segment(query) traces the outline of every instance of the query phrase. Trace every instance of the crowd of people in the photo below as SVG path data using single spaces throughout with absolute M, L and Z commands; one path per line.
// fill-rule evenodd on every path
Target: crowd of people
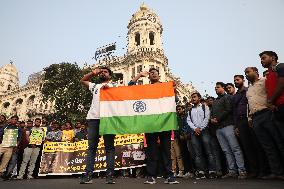
M 37 117 L 35 120 L 19 121 L 18 115 L 13 116 L 7 120 L 5 115 L 0 115 L 0 141 L 1 145 L 0 150 L 0 156 L 2 156 L 0 163 L 0 173 L 1 177 L 5 180 L 12 178 L 21 180 L 23 179 L 27 169 L 28 171 L 26 177 L 28 179 L 33 179 L 37 175 L 39 167 L 40 156 L 43 146 L 44 141 L 55 142 L 73 142 L 87 139 L 87 124 L 83 121 L 77 121 L 75 127 L 73 127 L 71 122 L 67 121 L 61 125 L 56 121 L 52 121 L 48 122 L 47 118 L 45 117 L 41 119 Z M 12 140 L 14 139 L 5 137 L 6 132 L 16 132 L 15 138 L 17 138 L 17 142 Z
M 256 67 L 246 67 L 244 73 L 232 76 L 232 83 L 217 82 L 215 86 L 217 98 L 211 97 L 204 99 L 200 93 L 194 91 L 191 95 L 191 101 L 185 105 L 176 105 L 178 130 L 153 133 L 145 133 L 145 139 L 147 144 L 144 174 L 146 178 L 145 184 L 155 184 L 158 177 L 163 176 L 166 184 L 179 184 L 175 177 L 202 179 L 232 178 L 243 179 L 253 178 L 266 179 L 277 179 L 284 180 L 284 64 L 278 63 L 278 55 L 272 51 L 265 51 L 259 54 L 262 66 L 267 69 L 261 78 Z M 92 183 L 95 159 L 99 140 L 99 125 L 100 121 L 99 110 L 99 95 L 101 89 L 116 86 L 111 81 L 111 70 L 106 67 L 98 68 L 87 74 L 81 79 L 81 83 L 89 89 L 93 95 L 92 104 L 87 116 L 87 121 L 77 121 L 73 129 L 72 123 L 68 121 L 61 125 L 55 121 L 48 122 L 47 118 L 23 121 L 19 121 L 17 116 L 12 116 L 8 121 L 4 115 L 0 115 L 0 157 L 0 175 L 6 179 L 13 176 L 17 179 L 23 179 L 27 169 L 27 178 L 31 180 L 38 170 L 41 150 L 44 141 L 51 141 L 55 142 L 66 141 L 73 142 L 87 139 L 89 144 L 88 154 L 86 158 L 86 172 L 81 176 L 80 183 L 85 184 Z M 104 135 L 107 169 L 105 176 L 107 184 L 113 184 L 115 154 L 114 135 Z M 147 72 L 140 73 L 129 82 L 129 86 L 135 85 L 139 78 L 148 76 L 151 84 L 160 83 L 159 76 L 159 70 L 152 68 Z M 17 136 L 17 140 L 13 141 L 3 137 L 8 130 Z M 96 84 L 89 81 L 93 76 L 99 76 L 101 83 Z M 249 84 L 245 87 L 245 78 Z M 138 172 L 143 173 L 141 168 Z M 123 170 L 124 176 L 127 171 Z M 8 141 L 9 146 L 5 146 Z

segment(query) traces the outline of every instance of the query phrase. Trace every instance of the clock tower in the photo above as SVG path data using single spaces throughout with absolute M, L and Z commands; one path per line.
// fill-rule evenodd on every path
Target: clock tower
M 131 19 L 128 25 L 128 51 L 126 51 L 130 54 L 136 53 L 138 51 L 163 51 L 162 45 L 161 42 L 161 37 L 163 29 L 158 16 L 143 3 L 140 7 L 140 10 L 133 14 Z

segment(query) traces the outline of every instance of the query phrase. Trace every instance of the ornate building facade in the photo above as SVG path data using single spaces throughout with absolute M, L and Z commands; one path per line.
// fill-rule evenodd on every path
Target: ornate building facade
M 43 115 L 48 114 L 53 112 L 53 103 L 49 102 L 44 104 L 41 97 L 40 88 L 42 85 L 42 76 L 43 72 L 36 73 L 29 76 L 28 81 L 24 86 L 20 87 L 19 84 L 18 71 L 11 61 L 9 64 L 7 64 L 0 68 L 0 114 L 3 114 L 7 116 L 15 115 L 19 116 L 20 120 L 26 120 L 30 118 L 40 117 Z
M 91 67 L 102 66 L 109 66 L 115 74 L 119 76 L 119 84 L 123 85 L 127 85 L 130 80 L 142 71 L 147 71 L 153 67 L 158 69 L 160 73 L 160 81 L 176 81 L 178 94 L 180 101 L 179 103 L 185 103 L 190 97 L 190 93 L 194 91 L 194 87 L 190 84 L 183 84 L 180 79 L 172 74 L 168 66 L 168 60 L 164 52 L 161 39 L 163 30 L 159 17 L 150 9 L 144 4 L 142 4 L 137 12 L 133 14 L 128 26 L 128 45 L 127 52 L 121 57 L 114 57 L 101 60 Z M 43 82 L 42 77 L 43 72 L 39 72 L 29 76 L 28 82 L 24 86 L 20 87 L 19 84 L 18 72 L 12 62 L 0 68 L 0 113 L 3 113 L 9 116 L 16 114 L 23 120 L 30 118 L 39 117 L 46 114 L 52 113 L 54 104 L 50 102 L 43 104 L 40 91 Z M 138 82 L 139 85 L 150 83 L 149 82 L 148 78 L 141 78 Z
M 178 77 L 174 76 L 170 71 L 168 64 L 168 60 L 164 52 L 162 45 L 162 36 L 163 28 L 161 24 L 160 20 L 156 13 L 150 9 L 143 3 L 138 11 L 134 14 L 132 16 L 127 27 L 128 29 L 128 42 L 127 51 L 125 55 L 121 57 L 117 57 L 107 58 L 98 61 L 95 65 L 90 67 L 105 66 L 110 67 L 115 74 L 120 75 L 121 83 L 123 85 L 127 85 L 130 80 L 142 71 L 147 71 L 153 67 L 158 69 L 160 73 L 160 80 L 164 82 L 165 81 L 176 81 L 178 94 L 181 103 L 185 103 L 190 98 L 190 94 L 196 89 L 190 84 L 183 84 Z M 149 82 L 148 78 L 141 78 L 138 82 L 139 85 L 148 84 Z

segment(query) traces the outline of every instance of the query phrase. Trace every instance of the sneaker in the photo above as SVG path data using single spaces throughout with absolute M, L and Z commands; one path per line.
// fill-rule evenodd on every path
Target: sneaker
M 23 177 L 22 176 L 18 176 L 14 179 L 17 180 L 23 180 Z
M 194 178 L 194 174 L 189 172 L 188 172 L 184 174 L 184 178 Z
M 80 184 L 92 184 L 92 172 L 88 172 L 90 173 L 83 173 L 80 179 Z
M 244 170 L 243 172 L 240 172 L 238 178 L 239 179 L 246 179 L 247 178 L 247 174 Z
M 106 184 L 115 184 L 115 180 L 114 182 L 113 177 L 112 175 L 108 175 L 106 178 Z
M 153 177 L 148 177 L 146 181 L 145 180 L 144 184 L 156 184 L 156 179 Z
M 34 177 L 30 175 L 29 176 L 28 174 L 27 179 L 34 179 Z
M 183 171 L 179 171 L 178 175 L 175 176 L 181 178 L 184 177 Z
M 229 173 L 223 176 L 222 175 L 222 179 L 229 178 L 237 178 L 238 177 L 237 173 L 231 172 L 229 172 Z
M 209 173 L 208 178 L 211 179 L 216 179 L 217 177 L 217 176 L 216 172 L 212 171 L 210 172 Z
M 200 171 L 196 173 L 196 177 L 197 181 L 199 179 L 205 179 L 206 177 L 204 171 Z
M 163 182 L 166 184 L 179 184 L 179 182 L 174 178 L 176 177 L 169 177 Z

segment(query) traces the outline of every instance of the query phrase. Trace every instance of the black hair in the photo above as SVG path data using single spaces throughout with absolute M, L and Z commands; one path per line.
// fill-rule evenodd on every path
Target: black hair
M 201 98 L 201 94 L 199 92 L 195 92 L 191 94 L 191 96 L 196 95 L 200 98 Z
M 42 121 L 41 120 L 40 118 L 36 118 L 35 121 L 38 120 Z
M 226 87 L 228 86 L 232 86 L 234 89 L 234 84 L 230 83 L 228 83 L 227 82 Z
M 266 55 L 270 56 L 271 57 L 275 57 L 275 60 L 278 61 L 278 55 L 273 51 L 264 51 L 260 53 L 259 56 L 260 57 L 265 54 Z
M 244 80 L 244 76 L 242 75 L 234 75 L 234 79 L 236 77 L 242 78 L 240 79 Z
M 176 109 L 180 107 L 180 108 L 184 108 L 184 106 L 179 104 L 179 105 L 176 106 Z
M 4 117 L 5 121 L 7 119 L 5 115 L 4 114 L 0 115 L 0 116 Z
M 27 123 L 31 122 L 32 124 L 33 122 L 33 121 L 29 119 L 28 121 L 27 119 Z
M 215 100 L 215 98 L 211 96 L 207 97 L 207 101 L 208 100 L 210 99 Z
M 25 121 L 20 121 L 20 124 L 25 124 Z
M 102 66 L 101 68 L 100 66 L 100 69 L 104 69 L 108 70 L 110 76 L 112 76 L 113 73 L 112 72 L 110 68 L 106 66 Z
M 150 68 L 149 71 L 150 72 L 154 70 L 158 72 L 159 75 L 159 70 L 153 67 L 154 68 Z
M 248 67 L 244 70 L 251 69 L 259 75 L 258 68 L 254 67 Z
M 19 118 L 17 115 L 15 115 L 10 118 L 11 119 L 16 118 L 18 122 Z
M 266 70 L 263 72 L 263 77 L 270 71 Z
M 222 82 L 216 82 L 216 85 L 219 85 L 223 88 L 225 88 L 226 84 Z

